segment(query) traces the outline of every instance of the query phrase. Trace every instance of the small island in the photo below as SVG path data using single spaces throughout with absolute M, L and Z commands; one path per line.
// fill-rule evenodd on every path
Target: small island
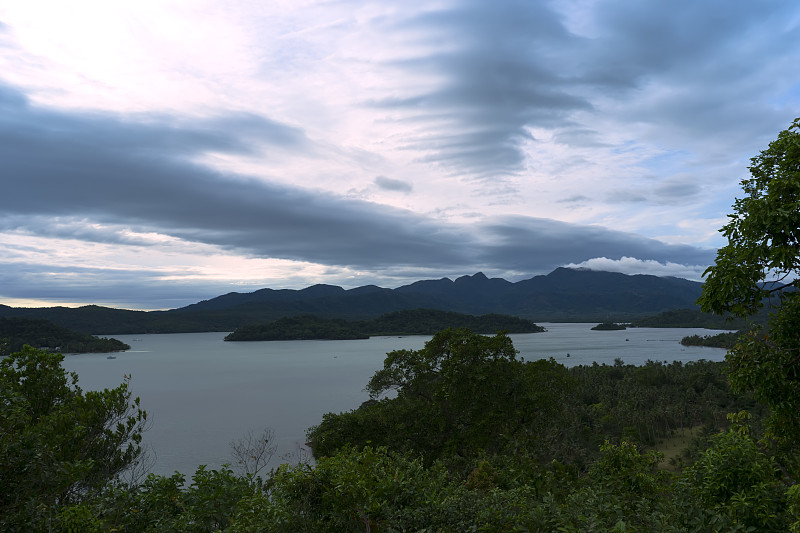
M 600 331 L 604 331 L 623 330 L 627 329 L 627 325 L 611 322 L 603 322 L 591 328 L 591 330 Z
M 529 320 L 511 316 L 495 314 L 476 316 L 451 312 L 427 309 L 417 309 L 388 313 L 374 319 L 359 321 L 348 321 L 341 319 L 324 318 L 313 315 L 304 315 L 292 317 L 285 317 L 270 323 L 243 326 L 226 336 L 224 340 L 229 341 L 306 340 L 334 340 L 365 339 L 371 336 L 406 335 L 431 335 L 445 328 L 465 328 L 477 333 L 496 333 L 500 331 L 511 333 L 535 333 L 547 330 Z
M 701 335 L 694 335 L 683 337 L 679 344 L 686 346 L 699 346 L 731 349 L 735 346 L 740 336 L 744 333 L 741 331 L 737 331 L 735 332 L 726 332 L 713 335 L 699 336 Z
M 77 332 L 63 327 L 47 320 L 20 318 L 0 318 L 0 355 L 7 355 L 21 350 L 24 345 L 29 345 L 35 348 L 66 353 L 102 353 L 124 351 L 130 349 L 129 345 L 112 338 L 100 338 L 96 336 Z
M 294 317 L 285 317 L 270 323 L 244 326 L 238 328 L 223 339 L 227 341 L 293 340 L 342 340 L 365 339 L 370 337 L 359 331 L 343 319 L 326 319 L 311 315 L 304 315 Z
M 702 312 L 696 309 L 679 309 L 666 311 L 654 315 L 634 320 L 629 326 L 633 328 L 700 328 L 724 330 L 734 330 L 748 327 L 748 321 L 728 315 L 723 316 Z M 766 319 L 766 313 L 762 312 L 749 319 L 756 323 L 764 323 Z

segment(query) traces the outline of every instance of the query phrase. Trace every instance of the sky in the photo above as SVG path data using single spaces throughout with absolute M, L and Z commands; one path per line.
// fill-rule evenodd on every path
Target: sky
M 598 0 L 519 1 L 193 0 L 82 1 L 8 0 L 0 5 L 0 303 L 13 306 L 98 305 L 135 309 L 171 309 L 233 291 L 248 292 L 266 287 L 299 289 L 314 284 L 396 287 L 421 279 L 455 278 L 479 272 L 517 282 L 563 266 L 699 279 L 725 243 L 719 233 L 753 158 L 800 114 L 800 4 L 794 1 Z

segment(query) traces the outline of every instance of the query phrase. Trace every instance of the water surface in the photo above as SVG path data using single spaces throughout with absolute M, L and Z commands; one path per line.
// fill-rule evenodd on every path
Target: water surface
M 200 463 L 215 467 L 231 462 L 229 442 L 251 430 L 259 432 L 265 427 L 274 429 L 278 450 L 271 465 L 278 465 L 282 458 L 294 462 L 298 450 L 304 450 L 305 429 L 320 422 L 324 413 L 351 410 L 369 397 L 362 389 L 375 371 L 381 368 L 386 353 L 395 349 L 420 349 L 430 336 L 378 337 L 363 340 L 323 341 L 223 342 L 224 333 L 196 333 L 190 334 L 129 335 L 115 336 L 133 348 L 108 360 L 107 354 L 86 354 L 66 356 L 64 367 L 79 374 L 79 385 L 86 390 L 118 386 L 126 375 L 132 376 L 131 389 L 138 396 L 152 424 L 144 437 L 154 456 L 153 472 L 170 475 L 175 470 L 190 475 Z M 591 331 L 592 324 L 560 324 L 541 324 L 549 330 L 543 333 L 511 335 L 515 346 L 527 361 L 549 356 L 567 366 L 596 362 L 610 364 L 617 358 L 631 364 L 641 364 L 649 360 L 663 361 L 724 360 L 725 350 L 701 347 L 682 347 L 678 341 L 686 335 L 718 333 L 712 330 L 638 328 L 619 331 Z

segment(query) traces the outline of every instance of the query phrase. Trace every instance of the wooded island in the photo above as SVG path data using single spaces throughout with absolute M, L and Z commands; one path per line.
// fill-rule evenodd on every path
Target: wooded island
M 546 330 L 529 320 L 511 316 L 494 314 L 475 316 L 451 312 L 427 309 L 412 310 L 387 313 L 373 320 L 349 321 L 341 319 L 331 319 L 310 315 L 283 318 L 267 324 L 243 326 L 225 337 L 225 341 L 309 340 L 313 339 L 322 340 L 364 339 L 373 336 L 404 335 L 431 335 L 440 330 L 448 328 L 464 328 L 483 333 L 494 333 L 500 331 L 512 333 L 534 333 Z

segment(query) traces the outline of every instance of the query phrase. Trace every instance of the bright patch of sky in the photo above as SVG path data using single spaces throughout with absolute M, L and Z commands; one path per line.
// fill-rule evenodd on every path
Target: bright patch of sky
M 392 287 L 422 279 L 476 273 L 519 280 L 566 266 L 698 278 L 723 243 L 718 234 L 753 157 L 800 113 L 800 7 L 795 3 L 733 1 L 642 3 L 614 0 L 522 1 L 277 1 L 143 0 L 138 2 L 14 0 L 0 4 L 0 176 L 0 302 L 8 305 L 95 304 L 135 308 L 174 308 L 227 292 L 327 283 L 351 287 L 372 283 Z

